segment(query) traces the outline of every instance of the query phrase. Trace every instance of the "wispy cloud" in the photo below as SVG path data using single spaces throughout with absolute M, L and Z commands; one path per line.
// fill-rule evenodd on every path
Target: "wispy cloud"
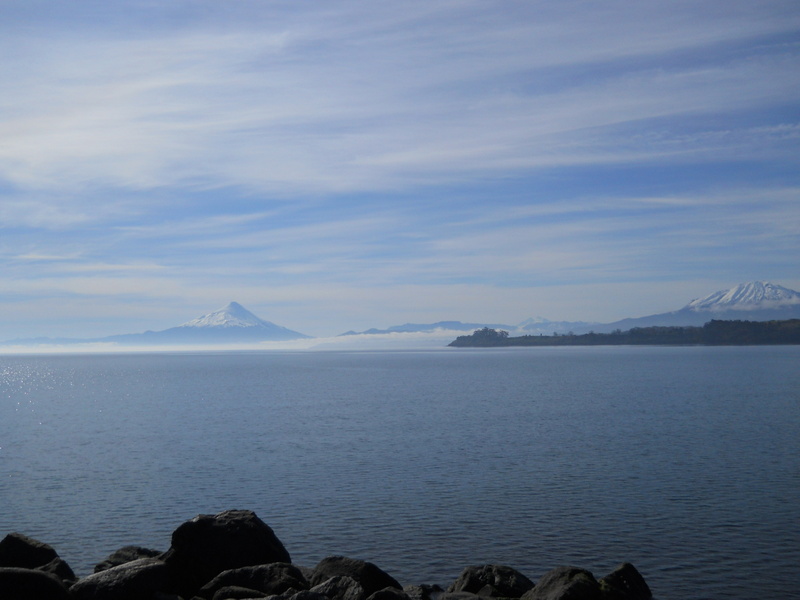
M 267 191 L 295 192 L 379 189 L 432 176 L 454 178 L 480 171 L 603 162 L 633 161 L 707 149 L 699 136 L 678 146 L 676 131 L 666 145 L 621 145 L 610 126 L 676 115 L 739 111 L 793 96 L 800 80 L 792 49 L 764 54 L 749 39 L 792 32 L 794 11 L 740 9 L 695 20 L 671 7 L 668 13 L 653 5 L 639 11 L 612 2 L 607 8 L 574 10 L 536 5 L 502 14 L 498 4 L 485 9 L 474 3 L 454 3 L 410 17 L 407 8 L 370 8 L 346 3 L 342 11 L 311 10 L 303 24 L 283 13 L 262 33 L 239 22 L 237 31 L 211 32 L 205 23 L 195 30 L 109 38 L 102 31 L 85 39 L 63 31 L 48 43 L 16 49 L 22 60 L 6 63 L 5 112 L 10 116 L 0 121 L 0 166 L 7 180 L 30 187 L 82 188 L 105 184 L 142 189 L 178 183 L 203 186 L 244 185 Z M 743 41 L 751 51 L 732 53 L 714 64 L 672 56 L 682 52 L 713 52 L 713 45 Z M 566 79 L 548 72 L 568 64 L 585 69 Z M 639 62 L 615 64 L 635 55 Z
M 122 314 L 146 305 L 158 323 L 235 298 L 300 331 L 306 318 L 324 332 L 388 324 L 381 315 L 480 319 L 480 307 L 500 322 L 503 312 L 571 319 L 621 315 L 605 300 L 592 303 L 597 314 L 564 314 L 572 305 L 554 293 L 582 285 L 598 292 L 639 283 L 637 298 L 651 301 L 671 283 L 679 299 L 698 282 L 772 278 L 791 284 L 798 247 L 800 52 L 800 10 L 790 1 L 575 2 L 413 1 L 395 5 L 349 1 L 319 4 L 227 2 L 159 3 L 125 0 L 109 9 L 83 0 L 43 11 L 18 3 L 0 5 L 0 291 L 14 308 L 61 303 L 57 312 L 114 304 Z M 340 327 L 308 315 L 328 314 Z
M 29 253 L 12 256 L 11 259 L 14 260 L 29 262 L 29 261 L 40 262 L 46 261 L 47 262 L 56 261 L 75 260 L 79 255 L 69 255 L 45 254 Z

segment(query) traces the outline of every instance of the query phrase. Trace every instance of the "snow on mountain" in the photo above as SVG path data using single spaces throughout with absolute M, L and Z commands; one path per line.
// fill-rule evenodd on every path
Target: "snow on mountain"
M 749 310 L 772 309 L 794 305 L 800 305 L 800 293 L 768 282 L 755 281 L 741 284 L 727 290 L 718 291 L 705 297 L 693 300 L 684 308 L 696 312 L 717 312 L 735 310 Z
M 800 318 L 800 292 L 767 282 L 754 281 L 746 283 L 693 300 L 682 308 L 671 312 L 626 319 L 606 324 L 575 321 L 551 321 L 542 317 L 530 318 L 515 326 L 499 324 L 465 323 L 457 321 L 443 321 L 427 324 L 408 323 L 383 329 L 372 329 L 360 332 L 350 331 L 340 336 L 369 337 L 373 334 L 394 336 L 426 334 L 426 343 L 433 343 L 438 335 L 450 335 L 446 332 L 469 332 L 486 327 L 505 330 L 514 335 L 550 335 L 554 332 L 565 333 L 571 331 L 577 334 L 593 331 L 602 333 L 639 327 L 662 326 L 700 326 L 713 319 L 762 321 Z M 223 308 L 166 330 L 117 335 L 94 339 L 62 339 L 12 340 L 1 344 L 48 343 L 73 344 L 91 342 L 112 343 L 128 345 L 189 344 L 226 344 L 311 339 L 306 335 L 261 319 L 236 302 L 231 302 Z
M 553 322 L 545 317 L 537 316 L 526 319 L 516 326 L 521 329 L 531 326 L 547 325 Z
M 261 319 L 236 302 L 230 302 L 228 305 L 216 311 L 184 323 L 179 327 L 248 327 L 273 326 L 275 324 Z
M 100 340 L 129 345 L 156 344 L 220 344 L 253 343 L 264 341 L 281 341 L 307 339 L 311 336 L 306 335 L 261 319 L 236 302 L 231 302 L 223 308 L 175 327 L 160 331 L 149 331 L 139 334 L 127 334 L 107 337 Z
M 173 343 L 207 343 L 211 342 L 228 343 L 251 341 L 280 341 L 310 338 L 306 335 L 286 328 L 258 317 L 236 302 L 231 302 L 225 307 L 187 322 L 182 325 L 158 332 L 147 332 L 140 336 L 147 341 L 161 341 Z M 129 343 L 134 340 L 126 336 Z
M 52 343 L 68 344 L 109 343 L 123 346 L 212 345 L 257 344 L 261 342 L 284 341 L 311 339 L 311 336 L 294 331 L 258 317 L 236 302 L 231 302 L 223 308 L 187 322 L 182 325 L 163 330 L 114 335 L 101 338 L 85 339 L 67 339 L 13 340 L 16 344 L 33 343 L 37 344 Z
M 740 284 L 727 290 L 722 290 L 705 297 L 693 300 L 682 308 L 671 312 L 627 319 L 594 327 L 597 332 L 609 332 L 616 329 L 625 330 L 635 327 L 668 326 L 701 326 L 712 319 L 761 321 L 795 319 L 800 318 L 800 292 L 767 282 L 754 281 Z

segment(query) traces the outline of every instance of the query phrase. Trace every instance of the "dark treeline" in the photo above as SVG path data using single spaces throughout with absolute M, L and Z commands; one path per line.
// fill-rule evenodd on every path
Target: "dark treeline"
M 510 337 L 507 331 L 485 328 L 475 331 L 472 335 L 460 336 L 448 345 L 456 347 L 550 346 L 627 345 L 749 345 L 800 344 L 800 319 L 760 322 L 733 320 L 711 320 L 702 327 L 690 326 L 667 326 L 639 327 L 624 331 L 617 330 L 611 333 L 562 334 Z

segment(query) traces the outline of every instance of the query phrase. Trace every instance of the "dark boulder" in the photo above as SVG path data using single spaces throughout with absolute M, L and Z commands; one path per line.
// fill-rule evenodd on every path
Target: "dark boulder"
M 161 551 L 145 548 L 138 546 L 125 546 L 115 551 L 111 554 L 103 561 L 94 566 L 94 574 L 122 564 L 145 558 L 155 558 L 161 555 Z
M 523 574 L 511 567 L 499 565 L 485 565 L 483 566 L 471 566 L 464 569 L 457 580 L 448 588 L 447 592 L 470 592 L 480 596 L 498 598 L 518 598 L 534 587 L 534 583 Z
M 460 592 L 446 592 L 445 592 L 437 596 L 436 600 L 480 600 L 480 597 L 476 594 L 469 592 L 462 591 Z
M 320 593 L 309 590 L 304 590 L 298 591 L 290 590 L 282 594 L 266 596 L 267 600 L 329 600 L 326 596 Z
M 652 600 L 652 593 L 648 585 L 642 576 L 632 564 L 628 563 L 623 563 L 607 576 L 602 578 L 599 583 L 602 591 L 604 600 Z
M 186 598 L 192 598 L 201 587 L 223 571 L 241 567 L 279 562 L 290 563 L 291 557 L 271 528 L 251 511 L 231 510 L 214 515 L 200 515 L 178 527 L 172 534 L 172 546 L 161 557 L 168 566 L 172 580 L 171 590 Z
M 310 567 L 301 565 L 297 565 L 299 569 L 300 569 L 307 581 L 311 581 L 313 575 L 314 569 Z
M 328 600 L 326 596 L 318 592 L 313 591 L 309 590 L 301 590 L 289 596 L 286 594 L 283 595 L 286 600 Z
M 212 600 L 250 600 L 256 598 L 265 598 L 268 596 L 256 590 L 238 586 L 226 586 L 217 590 L 214 595 Z
M 549 571 L 537 582 L 535 587 L 522 596 L 522 600 L 602 600 L 600 585 L 591 572 L 576 567 L 562 566 Z
M 19 533 L 14 532 L 7 535 L 0 541 L 0 567 L 17 567 L 31 569 L 45 565 L 58 557 L 56 551 L 49 545 Z
M 369 596 L 367 600 L 410 600 L 409 596 L 401 589 L 398 589 L 394 587 L 388 587 L 375 592 Z
M 40 570 L 14 567 L 0 567 L 0 600 L 70 600 L 71 596 L 66 586 L 57 576 Z
M 348 576 L 339 575 L 332 577 L 321 583 L 311 588 L 311 591 L 319 593 L 325 596 L 330 600 L 366 600 L 366 595 L 361 585 L 354 579 Z
M 421 585 L 407 585 L 403 587 L 403 590 L 411 600 L 431 600 L 438 599 L 445 591 L 440 585 L 419 584 Z
M 287 563 L 272 563 L 270 564 L 250 566 L 224 571 L 215 577 L 197 592 L 198 597 L 210 600 L 215 597 L 218 590 L 224 588 L 233 586 L 255 590 L 265 596 L 274 595 L 281 595 L 290 591 L 295 592 L 308 589 L 309 585 L 299 568 Z
M 311 585 L 315 586 L 335 576 L 347 576 L 353 579 L 361 585 L 367 597 L 387 587 L 402 589 L 399 583 L 392 577 L 371 562 L 339 556 L 332 556 L 324 559 L 315 567 L 311 580 Z
M 160 560 L 152 558 L 145 558 L 122 564 L 90 575 L 80 580 L 71 587 L 70 591 L 76 600 L 154 600 L 159 592 L 163 592 L 166 588 L 168 583 L 168 574 L 166 565 Z
M 10 533 L 0 540 L 0 567 L 15 567 L 39 570 L 56 575 L 61 580 L 70 583 L 74 582 L 76 578 L 74 573 L 67 563 L 61 559 L 53 548 L 49 545 L 19 533 Z
M 67 563 L 60 558 L 56 558 L 46 564 L 35 568 L 37 569 L 55 575 L 65 583 L 69 585 L 75 582 L 77 578 L 73 571 Z

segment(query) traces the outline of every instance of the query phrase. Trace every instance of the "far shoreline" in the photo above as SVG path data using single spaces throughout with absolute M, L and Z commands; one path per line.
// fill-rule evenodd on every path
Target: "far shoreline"
M 635 328 L 625 331 L 617 330 L 610 333 L 602 333 L 535 335 L 511 337 L 508 332 L 487 327 L 477 330 L 471 335 L 459 336 L 447 346 L 459 348 L 484 348 L 521 346 L 532 347 L 575 346 L 741 346 L 768 345 L 800 345 L 800 319 L 777 321 L 734 321 L 712 320 L 701 327 L 691 326 L 659 326 Z

